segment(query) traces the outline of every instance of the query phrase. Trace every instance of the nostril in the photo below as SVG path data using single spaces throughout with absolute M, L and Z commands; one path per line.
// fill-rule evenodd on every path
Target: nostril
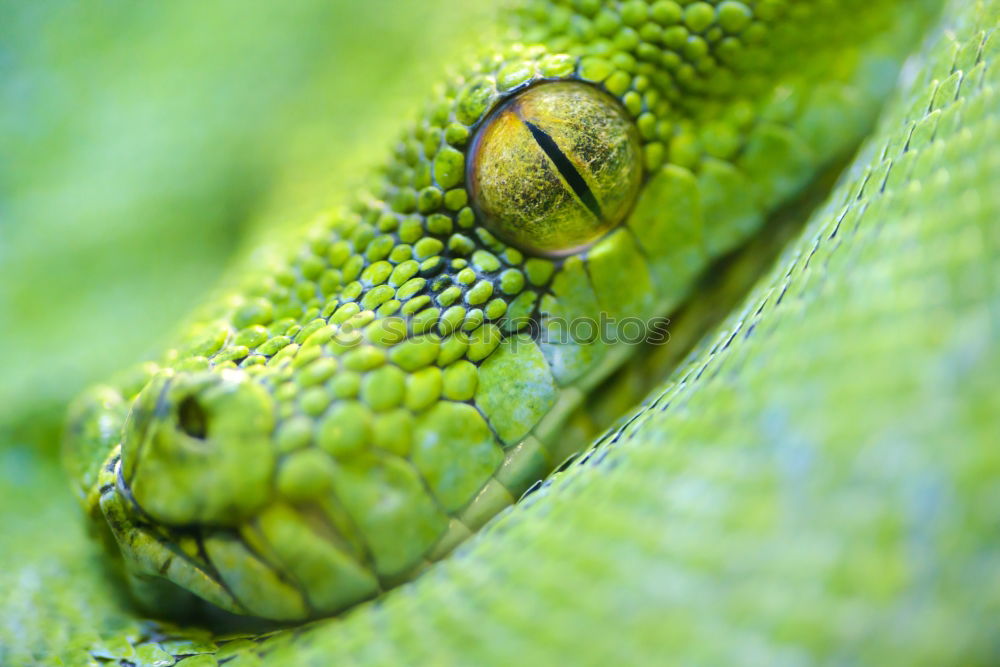
M 199 439 L 205 439 L 207 432 L 207 416 L 205 410 L 194 396 L 188 396 L 182 400 L 178 407 L 178 422 L 179 426 L 184 433 L 192 437 Z
M 137 505 L 156 523 L 178 526 L 205 524 L 235 526 L 250 517 L 269 501 L 276 456 L 270 440 L 275 426 L 275 402 L 267 387 L 254 381 L 241 369 L 223 369 L 219 371 L 162 371 L 133 400 L 122 435 L 122 477 Z

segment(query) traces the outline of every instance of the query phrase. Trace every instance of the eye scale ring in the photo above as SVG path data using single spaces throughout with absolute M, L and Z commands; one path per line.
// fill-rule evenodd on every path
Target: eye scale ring
M 525 251 L 546 256 L 564 256 L 584 248 L 621 222 L 633 205 L 642 179 L 641 151 L 637 128 L 618 101 L 598 88 L 582 82 L 564 81 L 538 84 L 509 99 L 488 117 L 473 141 L 467 174 L 473 203 L 488 229 Z

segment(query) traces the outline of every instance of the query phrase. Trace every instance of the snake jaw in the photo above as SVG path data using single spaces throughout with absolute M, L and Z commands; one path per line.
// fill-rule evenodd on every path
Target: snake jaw
M 99 485 L 100 493 L 99 506 L 122 556 L 129 586 L 139 603 L 155 613 L 170 616 L 178 616 L 188 613 L 200 605 L 199 598 L 207 601 L 219 608 L 237 614 L 244 614 L 248 611 L 230 594 L 209 569 L 200 564 L 194 554 L 186 553 L 177 546 L 183 542 L 168 529 L 154 528 L 142 508 L 136 501 L 121 473 L 121 447 L 115 447 L 101 469 Z
M 300 621 L 319 615 L 332 613 L 377 594 L 382 589 L 373 575 L 329 543 L 329 536 L 316 535 L 302 516 L 302 509 L 278 503 L 273 505 L 252 520 L 235 527 L 172 527 L 154 523 L 136 500 L 123 474 L 120 448 L 115 448 L 101 471 L 99 507 L 120 551 L 129 588 L 140 605 L 155 615 L 182 618 L 195 614 L 216 617 L 219 610 L 237 615 L 285 622 Z

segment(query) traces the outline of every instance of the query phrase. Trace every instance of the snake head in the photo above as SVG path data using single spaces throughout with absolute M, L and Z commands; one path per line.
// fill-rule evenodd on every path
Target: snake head
M 366 212 L 328 218 L 309 244 L 309 266 L 258 276 L 256 286 L 231 297 L 134 390 L 115 392 L 81 410 L 71 442 L 85 486 L 93 483 L 93 458 L 103 449 L 96 489 L 87 491 L 93 517 L 110 527 L 136 596 L 158 611 L 164 597 L 183 599 L 171 586 L 230 612 L 278 620 L 295 620 L 334 613 L 411 577 L 443 556 L 558 464 L 559 426 L 584 395 L 574 383 L 599 381 L 624 357 L 605 345 L 557 339 L 544 343 L 522 328 L 545 321 L 564 328 L 573 316 L 599 318 L 597 288 L 612 309 L 629 314 L 652 314 L 655 297 L 648 273 L 638 280 L 636 242 L 620 227 L 639 193 L 642 171 L 638 131 L 620 100 L 573 75 L 574 59 L 534 50 L 526 79 L 499 91 L 492 63 L 458 95 L 454 114 L 478 134 L 452 124 L 453 138 L 430 159 L 430 137 L 418 148 L 409 136 L 401 159 L 421 162 L 406 178 L 428 181 L 415 202 L 407 185 L 360 205 Z M 594 288 L 579 254 L 589 249 Z M 80 438 L 98 424 L 100 437 Z
M 233 598 L 211 557 L 220 557 L 219 545 L 232 541 L 232 530 L 255 517 L 271 501 L 276 457 L 272 439 L 276 419 L 274 401 L 268 391 L 242 370 L 228 369 L 218 372 L 163 370 L 154 375 L 133 400 L 119 431 L 122 445 L 113 448 L 99 475 L 100 509 L 126 565 L 127 578 L 138 601 L 153 611 L 177 616 L 205 608 L 203 600 L 225 611 L 283 619 L 304 618 L 305 611 L 300 599 L 294 609 L 269 607 L 254 609 Z M 240 577 L 246 569 L 226 563 L 224 555 L 217 566 Z
M 92 393 L 74 413 L 67 464 L 98 523 L 109 527 L 137 595 L 158 610 L 165 590 L 178 589 L 231 612 L 284 621 L 334 614 L 413 577 L 481 527 L 582 443 L 565 429 L 589 393 L 622 364 L 662 317 L 686 301 L 707 270 L 760 229 L 767 215 L 805 185 L 820 166 L 851 145 L 874 111 L 876 95 L 859 95 L 865 104 L 843 104 L 862 92 L 886 88 L 877 62 L 826 52 L 811 32 L 860 35 L 853 23 L 831 24 L 815 13 L 766 11 L 760 16 L 741 2 L 675 4 L 608 3 L 594 21 L 615 38 L 576 43 L 590 18 L 529 17 L 531 44 L 509 44 L 445 86 L 419 120 L 403 132 L 388 161 L 346 209 L 324 214 L 291 249 L 256 254 L 242 281 L 206 305 L 178 345 L 143 380 Z M 810 67 L 767 57 L 782 48 L 782 40 L 828 56 Z

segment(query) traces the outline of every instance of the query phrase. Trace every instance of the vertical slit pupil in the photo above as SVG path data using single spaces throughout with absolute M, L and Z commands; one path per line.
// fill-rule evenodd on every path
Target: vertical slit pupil
M 207 416 L 203 408 L 194 396 L 189 396 L 182 400 L 178 407 L 178 422 L 180 427 L 185 434 L 198 439 L 205 439 L 207 432 Z
M 523 121 L 528 128 L 539 147 L 543 150 L 580 200 L 592 214 L 600 220 L 604 219 L 599 203 L 583 177 L 566 155 L 562 151 L 552 137 L 536 125 L 528 121 Z

